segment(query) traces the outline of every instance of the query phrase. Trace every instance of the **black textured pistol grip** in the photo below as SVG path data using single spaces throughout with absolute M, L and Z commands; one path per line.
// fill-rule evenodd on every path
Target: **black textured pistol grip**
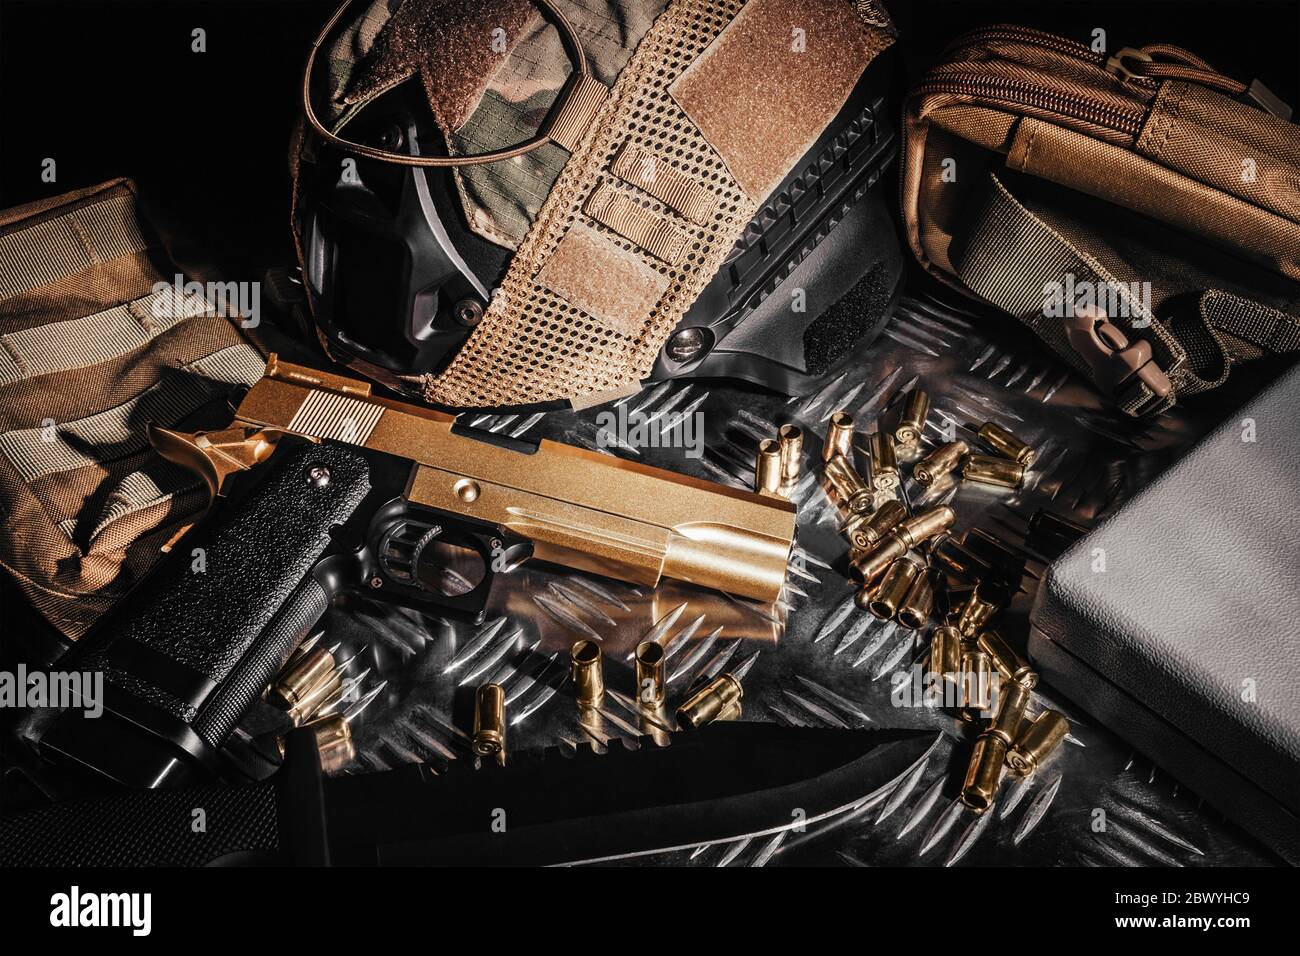
M 358 452 L 345 445 L 324 444 L 278 452 L 268 464 L 274 471 L 260 485 L 182 541 L 154 575 L 132 593 L 95 637 L 84 666 L 102 670 L 113 689 L 191 726 L 207 743 L 218 746 L 328 605 L 330 596 L 310 575 L 331 544 L 330 529 L 349 520 L 370 489 L 368 461 Z
M 240 788 L 215 787 L 129 791 L 101 799 L 58 804 L 6 818 L 0 818 L 0 866 L 195 866 L 221 861 L 231 863 L 272 862 L 279 849 L 276 787 L 272 782 Z

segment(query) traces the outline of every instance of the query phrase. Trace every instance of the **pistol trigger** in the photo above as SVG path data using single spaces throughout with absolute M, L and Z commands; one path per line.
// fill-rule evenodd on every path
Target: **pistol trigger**
M 246 471 L 268 459 L 283 436 L 290 433 L 282 429 L 240 425 L 219 431 L 186 433 L 149 423 L 146 427 L 146 434 L 150 444 L 163 458 L 196 474 L 204 480 L 211 500 L 221 495 L 225 479 L 234 472 Z

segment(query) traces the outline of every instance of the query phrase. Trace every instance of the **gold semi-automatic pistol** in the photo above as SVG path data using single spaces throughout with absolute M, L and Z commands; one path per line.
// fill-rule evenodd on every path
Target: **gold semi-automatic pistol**
M 149 439 L 163 456 L 202 475 L 214 500 L 206 516 L 173 545 L 161 564 L 81 641 L 76 650 L 84 666 L 105 672 L 105 720 L 61 719 L 42 741 L 45 749 L 131 786 L 157 786 L 198 764 L 217 765 L 216 752 L 242 714 L 337 596 L 348 591 L 418 609 L 482 619 L 495 574 L 528 557 L 649 587 L 666 577 L 762 602 L 776 602 L 783 586 L 795 527 L 795 508 L 783 498 L 759 495 L 555 442 L 529 442 L 458 425 L 453 415 L 377 397 L 366 383 L 280 361 L 272 354 L 264 375 L 243 397 L 228 429 L 191 434 L 150 425 Z

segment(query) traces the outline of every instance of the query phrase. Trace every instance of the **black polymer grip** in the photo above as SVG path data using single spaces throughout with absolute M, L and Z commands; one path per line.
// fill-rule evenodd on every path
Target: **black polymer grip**
M 105 673 L 107 716 L 96 721 L 70 710 L 44 739 L 51 749 L 131 786 L 153 786 L 163 781 L 154 770 L 158 753 L 174 752 L 205 760 L 208 748 L 218 747 L 329 604 L 331 597 L 311 573 L 331 545 L 330 529 L 351 519 L 370 490 L 370 468 L 366 457 L 351 446 L 325 443 L 279 450 L 267 466 L 273 470 L 264 481 L 183 540 L 161 566 L 98 627 L 76 668 Z M 121 748 L 112 746 L 116 736 L 124 737 Z

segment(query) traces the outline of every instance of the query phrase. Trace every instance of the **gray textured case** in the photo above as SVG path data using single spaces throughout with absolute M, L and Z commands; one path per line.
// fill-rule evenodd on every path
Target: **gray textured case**
M 1300 863 L 1300 369 L 1294 369 L 1228 420 L 1189 454 L 1050 567 L 1031 614 L 1030 655 L 1043 677 L 1099 720 L 1293 864 Z

